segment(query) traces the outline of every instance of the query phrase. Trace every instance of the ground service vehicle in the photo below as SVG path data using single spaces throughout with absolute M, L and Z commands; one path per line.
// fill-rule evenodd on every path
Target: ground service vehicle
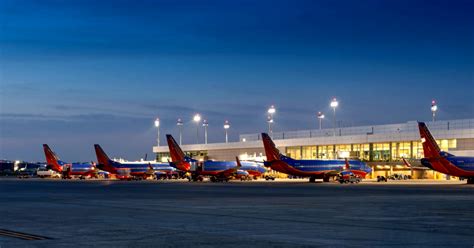
M 341 184 L 348 183 L 357 183 L 361 182 L 361 178 L 355 175 L 353 172 L 349 171 L 343 171 L 339 174 L 338 179 L 338 180 Z

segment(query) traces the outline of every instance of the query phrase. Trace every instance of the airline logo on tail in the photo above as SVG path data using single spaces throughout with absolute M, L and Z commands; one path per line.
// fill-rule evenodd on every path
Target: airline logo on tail
M 440 153 L 441 151 L 438 145 L 433 137 L 429 131 L 425 123 L 423 122 L 419 122 L 418 124 L 422 145 L 423 145 L 424 155 L 427 158 L 431 158 L 440 157 Z
M 116 174 L 117 172 L 117 170 L 113 165 L 114 162 L 111 160 L 110 159 L 101 147 L 100 145 L 96 144 L 94 146 L 97 158 L 98 164 L 98 168 L 105 171 Z
M 276 147 L 274 143 L 270 137 L 267 133 L 262 133 L 262 140 L 263 142 L 266 155 L 268 161 L 281 160 L 281 154 L 279 150 Z
M 191 166 L 188 160 L 189 160 L 179 146 L 173 137 L 169 134 L 166 135 L 166 136 L 169 149 L 172 162 L 177 169 L 183 171 L 189 171 L 191 168 Z
M 441 151 L 438 145 L 428 129 L 425 123 L 419 121 L 418 125 L 424 154 L 424 159 L 422 159 L 422 164 L 424 160 L 427 161 L 429 165 L 427 166 L 433 169 L 442 173 L 448 174 L 449 172 L 443 164 L 443 160 L 445 160 L 441 155 Z
M 57 172 L 62 172 L 62 161 L 60 161 L 57 155 L 51 150 L 47 144 L 43 144 L 43 147 L 47 163 L 48 166 L 53 170 Z

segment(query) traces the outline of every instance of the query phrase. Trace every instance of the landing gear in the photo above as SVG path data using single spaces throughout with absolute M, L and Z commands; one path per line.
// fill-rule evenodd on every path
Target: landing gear
M 323 182 L 330 182 L 330 177 L 328 176 L 324 176 L 323 178 Z
M 316 182 L 316 178 L 314 177 L 310 177 L 309 180 L 310 183 L 315 183 Z
M 229 180 L 229 178 L 223 177 L 218 177 L 212 176 L 211 178 L 210 176 L 210 181 L 213 182 L 228 182 Z
M 198 181 L 202 182 L 204 179 L 204 177 L 200 175 L 192 175 L 192 176 L 187 178 L 189 179 L 187 180 L 196 182 Z
M 474 184 L 474 177 L 469 177 L 471 178 L 467 178 L 467 184 Z

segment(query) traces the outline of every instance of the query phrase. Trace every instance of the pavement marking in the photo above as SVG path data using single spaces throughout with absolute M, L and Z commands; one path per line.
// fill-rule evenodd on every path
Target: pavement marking
M 19 232 L 4 229 L 0 229 L 0 236 L 10 237 L 25 240 L 40 240 L 53 239 L 48 237 L 31 234 L 30 234 Z

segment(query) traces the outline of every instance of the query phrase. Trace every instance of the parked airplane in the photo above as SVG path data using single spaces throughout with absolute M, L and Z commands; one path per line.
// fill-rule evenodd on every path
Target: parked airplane
M 46 159 L 47 164 L 47 168 L 62 174 L 62 178 L 69 179 L 73 176 L 80 176 L 81 178 L 90 177 L 97 177 L 97 169 L 95 163 L 68 163 L 61 161 L 57 155 L 53 152 L 47 144 L 43 144 L 43 147 Z
M 420 160 L 423 165 L 434 170 L 445 174 L 467 179 L 467 184 L 474 184 L 474 157 L 466 157 L 456 156 L 452 154 L 445 152 L 441 151 L 438 145 L 428 129 L 425 123 L 419 121 L 418 125 L 422 144 L 424 153 L 424 158 Z
M 215 161 L 209 160 L 203 161 L 199 161 L 186 156 L 172 136 L 173 135 L 166 135 L 171 157 L 171 165 L 182 171 L 191 173 L 191 177 L 190 180 L 197 181 L 202 181 L 204 176 L 210 176 L 211 181 L 215 181 L 227 176 L 232 172 L 242 175 L 247 174 L 244 171 L 255 178 L 263 175 L 267 171 L 264 167 L 255 162 L 244 161 L 240 162 L 241 166 L 240 170 L 234 171 L 237 166 L 236 161 Z
M 172 173 L 176 170 L 167 163 L 158 163 L 153 161 L 131 162 L 119 162 L 111 160 L 99 145 L 96 144 L 94 145 L 98 163 L 97 167 L 100 169 L 116 175 L 117 178 L 122 179 L 145 179 L 151 176 L 155 176 L 155 173 L 160 172 Z
M 347 165 L 345 160 L 296 160 L 281 154 L 267 133 L 261 133 L 267 159 L 265 165 L 279 172 L 294 176 L 305 177 L 310 177 L 309 182 L 315 182 L 316 179 L 323 179 L 326 183 L 332 177 L 337 176 L 342 171 L 349 170 L 360 177 L 363 178 L 373 170 L 363 162 L 356 160 L 348 160 Z

